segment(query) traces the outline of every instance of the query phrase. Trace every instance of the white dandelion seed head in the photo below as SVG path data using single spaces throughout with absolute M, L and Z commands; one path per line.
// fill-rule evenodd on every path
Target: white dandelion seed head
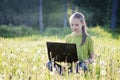
M 16 55 L 12 53 L 8 56 L 11 58 L 16 58 Z
M 53 68 L 53 71 L 56 71 L 56 68 Z
M 103 65 L 99 67 L 101 67 L 101 69 L 106 69 L 106 66 Z
M 18 45 L 16 44 L 14 46 L 16 49 Z
M 51 76 L 54 76 L 54 72 L 52 70 L 50 73 Z
M 101 75 L 103 76 L 107 74 L 106 70 L 104 69 L 103 68 L 100 72 L 100 76 Z
M 4 44 L 0 43 L 0 47 L 4 46 L 2 45 Z
M 39 49 L 37 50 L 37 54 L 39 54 L 43 52 L 41 51 L 43 50 Z
M 29 50 L 28 48 L 24 48 L 24 51 L 25 53 L 30 51 Z
M 41 57 L 42 60 L 44 60 L 46 56 L 45 55 L 44 53 Z
M 120 75 L 120 68 L 118 68 L 117 71 Z
M 3 77 L 2 73 L 1 75 L 0 73 L 0 80 L 4 80 Z
M 16 50 L 18 53 L 21 49 L 20 48 L 16 48 Z
M 17 69 L 16 73 L 17 72 L 21 77 L 23 75 L 23 71 L 22 73 L 21 69 Z
M 116 50 L 116 48 L 114 46 L 111 50 L 113 51 L 111 52 L 115 52 Z
M 102 60 L 98 63 L 102 66 L 105 66 L 106 64 L 107 63 L 103 60 Z
M 46 66 L 43 66 L 42 69 L 45 70 L 46 70 Z
M 33 62 L 36 62 L 36 58 L 33 58 Z
M 35 66 L 34 65 L 32 69 L 33 71 L 37 70 L 37 67 Z
M 21 62 L 24 62 L 26 60 L 23 58 L 22 57 Z
M 35 59 L 37 57 L 39 56 L 36 54 L 33 55 Z
M 18 66 L 19 68 L 23 68 L 23 66 L 21 62 Z
M 2 62 L 3 67 L 4 66 L 7 66 L 7 63 L 6 62 Z
M 101 56 L 100 55 L 100 53 L 96 54 L 97 57 Z
M 96 62 L 93 62 L 92 65 L 95 66 L 96 66 Z
M 9 66 L 10 69 L 13 69 L 13 66 Z
M 6 53 L 4 52 L 2 52 L 2 56 L 6 56 Z

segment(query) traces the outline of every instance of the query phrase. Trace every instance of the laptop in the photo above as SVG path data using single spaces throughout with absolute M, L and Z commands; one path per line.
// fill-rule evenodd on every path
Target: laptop
M 46 42 L 47 46 L 48 57 L 50 61 L 64 62 L 66 62 L 70 63 L 78 61 L 77 55 L 77 51 L 76 44 L 71 43 L 67 43 L 55 42 Z

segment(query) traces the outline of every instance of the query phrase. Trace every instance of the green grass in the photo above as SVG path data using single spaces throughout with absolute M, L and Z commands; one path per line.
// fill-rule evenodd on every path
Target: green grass
M 56 35 L 54 36 L 49 35 L 49 36 L 34 35 L 30 36 L 14 38 L 0 38 L 0 80 L 119 80 L 120 76 L 120 53 L 120 38 L 117 39 L 113 38 L 111 34 L 107 32 L 106 32 L 100 28 L 96 27 L 98 28 L 91 28 L 89 31 L 92 36 L 94 40 L 95 50 L 96 60 L 95 58 L 95 63 L 90 65 L 89 67 L 89 71 L 85 74 L 87 75 L 81 74 L 75 74 L 75 73 L 68 75 L 67 74 L 63 76 L 62 76 L 52 73 L 49 72 L 46 67 L 46 63 L 48 60 L 46 45 L 47 40 L 48 41 L 51 41 L 64 42 L 64 38 L 60 38 L 62 37 Z

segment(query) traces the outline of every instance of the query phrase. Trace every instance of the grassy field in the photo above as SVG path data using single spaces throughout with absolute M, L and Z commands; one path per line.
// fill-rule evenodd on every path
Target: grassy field
M 111 34 L 106 32 L 102 30 L 96 29 L 91 29 L 90 31 L 95 44 L 95 62 L 89 66 L 89 69 L 87 73 L 85 74 L 77 74 L 73 73 L 69 75 L 67 74 L 63 76 L 61 76 L 59 75 L 48 71 L 46 67 L 46 62 L 48 61 L 46 45 L 46 42 L 49 41 L 64 42 L 64 38 L 62 38 L 58 36 L 45 36 L 35 35 L 26 37 L 12 38 L 0 38 L 0 80 L 119 80 L 120 78 L 120 38 L 117 39 L 113 38 Z M 96 37 L 97 31 L 99 35 L 97 35 Z

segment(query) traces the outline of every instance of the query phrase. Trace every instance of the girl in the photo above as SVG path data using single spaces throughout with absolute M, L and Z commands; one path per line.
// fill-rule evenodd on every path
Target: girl
M 76 69 L 77 74 L 79 70 L 79 67 L 81 67 L 84 71 L 88 69 L 87 68 L 88 64 L 93 63 L 94 59 L 94 46 L 92 38 L 91 39 L 90 35 L 88 35 L 86 28 L 87 28 L 84 16 L 82 13 L 78 12 L 77 12 L 75 13 L 70 17 L 69 21 L 71 28 L 72 31 L 74 31 L 70 34 L 66 36 L 66 42 L 69 43 L 75 43 L 77 46 L 77 51 L 78 61 Z
M 76 68 L 76 73 L 79 73 L 79 69 L 83 69 L 85 72 L 87 69 L 88 64 L 93 63 L 94 59 L 94 52 L 93 41 L 91 37 L 90 38 L 90 34 L 89 36 L 86 29 L 87 28 L 84 16 L 82 13 L 78 12 L 74 13 L 70 18 L 69 21 L 71 28 L 71 29 L 73 32 L 65 37 L 65 41 L 68 43 L 75 43 L 77 47 L 77 52 L 78 60 Z M 54 68 L 55 68 L 59 69 L 59 73 L 62 74 L 62 70 L 63 72 L 61 65 L 55 64 L 54 63 Z M 47 66 L 51 71 L 52 62 L 48 62 L 47 65 Z M 72 68 L 71 64 L 69 69 L 71 70 L 68 72 L 72 72 L 71 66 Z

